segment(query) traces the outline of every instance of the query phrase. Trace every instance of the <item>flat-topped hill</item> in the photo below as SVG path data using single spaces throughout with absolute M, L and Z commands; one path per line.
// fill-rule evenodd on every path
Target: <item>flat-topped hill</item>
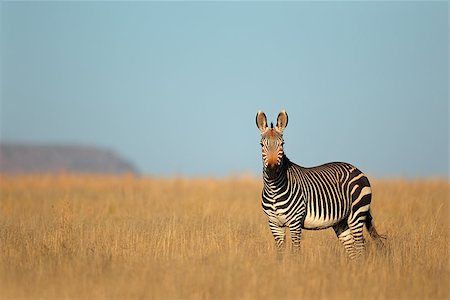
M 46 173 L 56 173 L 60 172 L 77 173 L 106 173 L 104 174 L 138 173 L 136 167 L 130 162 L 113 151 L 90 146 L 70 145 L 40 145 L 18 144 L 0 144 L 0 173 L 7 174 Z

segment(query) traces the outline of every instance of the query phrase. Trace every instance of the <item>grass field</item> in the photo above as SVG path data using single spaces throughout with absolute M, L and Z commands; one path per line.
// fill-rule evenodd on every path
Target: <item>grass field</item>
M 209 179 L 170 179 L 60 175 L 53 177 L 0 177 L 0 299 L 7 299 L 241 299 L 449 299 L 449 182 L 444 180 L 411 181 L 393 180 L 376 180 L 372 182 L 374 196 L 372 207 L 375 222 L 379 232 L 387 235 L 386 251 L 381 252 L 368 240 L 368 256 L 362 263 L 349 263 L 339 242 L 331 229 L 319 231 L 304 231 L 301 253 L 294 256 L 288 252 L 282 260 L 277 259 L 274 243 L 260 204 L 261 180 L 248 178 L 215 180 Z

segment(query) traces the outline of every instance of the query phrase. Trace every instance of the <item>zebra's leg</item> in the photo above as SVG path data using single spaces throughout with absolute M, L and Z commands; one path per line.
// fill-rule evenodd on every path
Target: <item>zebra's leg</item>
M 363 233 L 363 229 L 365 222 L 365 216 L 362 216 L 358 217 L 349 219 L 349 227 L 354 240 L 355 254 L 352 258 L 356 258 L 362 256 L 365 252 L 365 243 Z
M 356 256 L 356 252 L 354 240 L 350 229 L 348 225 L 347 220 L 344 220 L 337 224 L 337 225 L 333 226 L 333 228 L 338 238 L 343 245 L 347 254 L 350 258 L 352 258 Z
M 365 251 L 364 239 L 363 232 L 363 228 L 366 222 L 367 216 L 370 208 L 371 198 L 372 195 L 370 185 L 367 177 L 363 176 L 356 182 L 352 189 L 351 194 L 351 203 L 350 214 L 348 220 L 348 226 L 350 230 L 354 240 L 355 250 L 355 258 L 363 255 Z
M 298 253 L 300 249 L 301 236 L 302 232 L 301 223 L 302 225 L 301 218 L 297 220 L 297 221 L 290 225 L 290 230 L 292 245 L 292 252 L 294 253 Z
M 283 227 L 270 220 L 269 221 L 269 226 L 275 240 L 277 248 L 279 254 L 283 252 L 285 247 L 285 227 Z

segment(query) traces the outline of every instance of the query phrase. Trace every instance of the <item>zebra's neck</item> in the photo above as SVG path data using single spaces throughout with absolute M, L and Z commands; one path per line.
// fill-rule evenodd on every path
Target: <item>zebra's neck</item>
M 283 182 L 286 177 L 286 173 L 288 168 L 291 163 L 284 153 L 280 165 L 275 167 L 270 168 L 268 167 L 264 167 L 263 174 L 264 183 L 272 185 L 277 183 L 278 182 Z

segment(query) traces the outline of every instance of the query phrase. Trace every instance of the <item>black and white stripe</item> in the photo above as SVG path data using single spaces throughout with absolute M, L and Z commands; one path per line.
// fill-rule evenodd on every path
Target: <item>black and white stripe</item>
M 289 228 L 294 249 L 299 249 L 302 229 L 318 230 L 332 227 L 345 249 L 350 258 L 360 257 L 364 252 L 363 226 L 366 225 L 372 238 L 376 239 L 378 243 L 382 245 L 381 238 L 376 231 L 373 225 L 370 207 L 372 193 L 369 181 L 363 173 L 351 164 L 340 162 L 328 163 L 320 166 L 309 168 L 302 167 L 290 161 L 283 152 L 283 131 L 287 124 L 287 114 L 283 110 L 278 117 L 277 126 L 268 128 L 264 112 L 258 112 L 256 120 L 261 133 L 261 141 L 263 156 L 263 172 L 264 186 L 262 194 L 262 207 L 269 220 L 269 225 L 279 250 L 283 250 L 285 243 L 285 229 Z

